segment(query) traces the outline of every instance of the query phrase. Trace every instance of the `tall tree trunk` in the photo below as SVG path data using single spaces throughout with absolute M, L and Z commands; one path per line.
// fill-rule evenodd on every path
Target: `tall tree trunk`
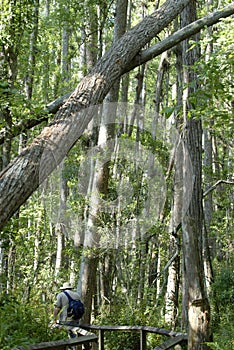
M 183 177 L 183 168 L 181 162 L 181 154 L 183 154 L 183 147 L 180 141 L 176 147 L 176 152 L 174 162 L 175 173 L 174 175 L 173 196 L 171 221 L 170 230 L 170 248 L 169 255 L 171 263 L 168 269 L 168 276 L 166 296 L 165 305 L 165 321 L 170 324 L 172 328 L 175 328 L 178 314 L 178 297 L 179 293 L 180 271 L 180 230 L 182 214 L 183 198 L 183 184 L 181 180 Z
M 100 195 L 106 195 L 107 193 L 109 177 L 109 162 L 105 162 L 105 164 L 100 163 L 97 158 L 95 165 L 94 173 L 89 174 L 93 177 L 92 183 L 90 205 L 85 234 L 84 247 L 88 249 L 92 247 L 99 246 L 99 235 L 95 232 L 97 228 L 100 205 Z M 87 311 L 85 315 L 85 321 L 90 323 L 92 301 L 96 284 L 94 283 L 90 284 L 90 276 L 95 277 L 98 261 L 98 257 L 87 257 L 86 251 L 84 251 L 84 255 L 82 259 L 78 289 L 82 291 L 82 297 L 85 302 Z M 115 120 L 110 120 L 108 121 L 109 115 L 115 116 L 113 108 L 109 112 L 109 105 L 105 106 L 104 103 L 103 114 L 99 134 L 98 145 L 101 150 L 104 144 L 104 148 L 109 137 L 113 137 L 113 124 L 108 127 L 107 126 L 108 123 L 114 123 Z M 127 1 L 125 0 L 119 0 L 117 3 L 114 33 L 114 42 L 124 33 L 126 25 Z M 118 102 L 119 84 L 119 78 L 113 85 L 106 99 L 110 102 Z
M 210 348 L 204 343 L 211 340 L 210 312 L 210 308 L 205 286 L 202 250 L 203 215 L 202 210 L 202 133 L 201 120 L 192 116 L 188 117 L 188 112 L 192 110 L 190 99 L 191 94 L 196 92 L 198 86 L 198 82 L 196 74 L 193 69 L 194 64 L 199 60 L 199 50 L 198 46 L 191 49 L 187 39 L 183 44 L 184 83 L 186 87 L 184 91 L 184 121 L 185 125 L 184 136 L 184 143 L 189 153 L 193 167 L 194 185 L 191 200 L 187 211 L 182 220 L 183 244 L 183 268 L 185 284 L 185 301 L 188 323 L 188 350 L 204 350 Z M 196 5 L 195 1 L 191 1 L 182 12 L 181 17 L 182 27 L 196 19 Z M 184 163 L 184 194 L 186 190 L 186 183 L 187 161 L 185 156 Z M 198 41 L 198 37 L 194 35 L 193 40 Z
M 173 259 L 171 264 L 168 269 L 168 278 L 166 295 L 165 306 L 165 321 L 173 328 L 175 328 L 178 314 L 178 300 L 180 276 L 180 245 L 181 238 L 180 229 L 182 216 L 183 198 L 183 164 L 181 160 L 181 156 L 183 153 L 182 143 L 178 140 L 175 150 L 173 162 L 174 162 L 173 195 L 172 201 L 170 231 L 170 259 Z M 176 101 L 176 110 L 178 110 L 182 104 L 182 59 L 181 46 L 179 43 L 174 50 L 176 57 L 176 88 L 175 95 L 171 98 Z M 181 120 L 176 119 L 177 130 L 181 129 Z M 175 25 L 177 28 L 178 24 L 176 19 Z
M 68 232 L 67 233 L 68 226 L 65 217 L 67 206 L 67 200 L 68 190 L 67 181 L 64 175 L 65 164 L 63 160 L 59 167 L 59 195 L 59 206 L 58 219 L 56 223 L 55 232 L 57 239 L 57 246 L 55 266 L 55 275 L 58 279 L 59 274 L 64 263 L 65 236 Z M 67 20 L 65 20 L 62 28 L 61 59 L 61 72 L 62 86 L 62 90 L 66 91 L 66 84 L 68 84 L 70 79 L 70 70 L 69 47 L 70 31 L 69 24 Z M 66 11 L 69 12 L 69 5 L 66 4 Z
M 60 165 L 59 170 L 60 183 L 59 194 L 59 207 L 58 218 L 55 229 L 55 233 L 57 237 L 57 248 L 56 253 L 55 270 L 55 274 L 56 278 L 58 276 L 62 266 L 63 260 L 64 251 L 65 243 L 65 236 L 67 228 L 67 223 L 65 217 L 67 206 L 67 199 L 68 191 L 67 182 L 64 176 L 64 163 L 63 161 Z
M 86 209 L 84 232 L 84 236 L 82 256 L 80 266 L 79 277 L 77 287 L 78 293 L 80 294 L 85 305 L 86 312 L 83 318 L 84 322 L 90 323 L 94 306 L 94 296 L 96 293 L 97 283 L 97 269 L 99 260 L 98 256 L 99 242 L 99 234 L 97 233 L 97 229 L 99 222 L 100 208 L 100 195 L 105 195 L 108 182 L 108 176 L 106 172 L 108 168 L 106 164 L 102 165 L 98 160 L 90 159 L 89 183 L 86 196 L 89 203 Z M 91 15 L 89 24 L 84 30 L 84 35 L 90 38 L 85 44 L 83 55 L 83 59 L 88 71 L 92 69 L 96 62 L 98 49 L 97 36 L 97 14 L 95 9 L 87 7 L 87 21 L 90 15 Z M 106 142 L 106 134 L 103 139 L 100 135 L 100 129 L 99 131 L 98 144 L 102 148 L 102 144 Z
M 65 22 L 62 29 L 62 42 L 61 69 L 61 73 L 63 85 L 62 88 L 62 93 L 66 93 L 67 91 L 66 83 L 68 83 L 70 79 L 70 67 L 69 48 L 70 30 L 69 25 L 67 21 L 65 21 Z M 67 11 L 69 11 L 69 7 L 67 5 L 66 10 Z
M 33 85 L 34 75 L 36 60 L 36 48 L 38 33 L 38 25 L 39 5 L 39 0 L 34 0 L 33 15 L 33 25 L 32 32 L 30 36 L 30 46 L 29 50 L 28 67 L 27 75 L 25 81 L 25 87 L 26 95 L 28 100 L 31 100 L 33 91 Z
M 203 237 L 204 235 L 203 244 L 203 250 L 204 268 L 205 278 L 208 295 L 210 294 L 211 289 L 211 285 L 213 281 L 213 274 L 210 255 L 210 250 L 209 248 L 210 244 L 208 234 L 209 236 L 210 226 L 213 214 L 213 201 L 212 190 L 204 199 L 204 230 Z M 212 186 L 212 174 L 213 170 L 212 168 L 213 160 L 212 147 L 213 137 L 209 129 L 205 128 L 203 133 L 204 141 L 204 173 L 205 191 Z M 206 60 L 208 60 L 213 52 L 212 33 L 212 27 L 207 29 L 207 33 L 208 43 L 206 49 Z M 210 7 L 213 7 L 213 0 L 207 0 L 207 10 L 210 11 Z M 212 120 L 211 122 L 213 125 L 214 123 Z

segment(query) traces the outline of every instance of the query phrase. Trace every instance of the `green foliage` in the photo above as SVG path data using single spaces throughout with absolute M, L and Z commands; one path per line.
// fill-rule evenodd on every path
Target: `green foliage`
M 8 50 L 9 46 L 14 48 L 17 52 L 20 48 L 20 42 L 22 37 L 22 33 L 26 30 L 30 30 L 31 26 L 31 19 L 32 19 L 30 15 L 32 8 L 33 1 L 23 0 L 19 2 L 7 1 L 3 1 L 1 10 L 5 14 L 1 16 L 1 32 L 0 41 L 1 45 L 6 46 L 6 50 Z
M 46 305 L 40 304 L 31 299 L 29 302 L 19 301 L 15 297 L 7 295 L 2 295 L 0 301 L 0 342 L 2 350 L 9 350 L 16 346 L 37 343 L 39 342 L 60 339 L 66 336 L 64 331 L 56 329 L 52 331 L 49 325 L 51 312 Z
M 233 123 L 233 110 L 232 105 L 234 86 L 232 77 L 233 73 L 234 63 L 233 47 L 234 41 L 234 26 L 231 17 L 227 19 L 223 20 L 221 24 L 217 25 L 216 31 L 212 33 L 212 37 L 205 38 L 202 42 L 202 46 L 205 50 L 207 46 L 212 45 L 213 51 L 209 53 L 209 57 L 205 51 L 202 59 L 198 61 L 194 69 L 197 71 L 201 84 L 201 89 L 197 91 L 195 95 L 192 96 L 192 101 L 195 108 L 195 113 L 200 117 L 202 114 L 204 125 L 207 127 L 211 127 L 211 121 L 214 121 L 213 133 L 219 133 L 221 130 L 227 137 L 232 137 Z M 225 125 L 225 129 L 224 131 L 223 125 Z
M 27 101 L 24 84 L 28 73 L 29 47 L 33 24 L 32 10 L 35 2 L 23 0 L 16 2 L 3 0 L 3 12 L 0 44 L 5 60 L 3 64 L 3 78 L 0 83 L 0 109 L 9 109 L 14 127 L 19 122 L 35 116 L 45 103 L 72 89 L 86 71 L 87 67 L 83 66 L 80 52 L 90 43 L 92 33 L 94 37 L 93 50 L 98 49 L 97 57 L 102 55 L 102 46 L 107 50 L 111 44 L 115 13 L 114 2 L 101 0 L 95 3 L 91 0 L 82 3 L 62 0 L 54 2 L 47 12 L 45 0 L 40 1 L 39 30 L 35 54 L 36 61 L 32 101 Z M 25 205 L 21 207 L 19 216 L 12 219 L 4 229 L 1 239 L 1 244 L 8 267 L 1 277 L 2 284 L 8 283 L 17 295 L 17 299 L 2 297 L 0 308 L 0 342 L 3 350 L 7 350 L 15 346 L 60 338 L 67 335 L 60 330 L 52 332 L 48 328 L 51 312 L 46 305 L 41 303 L 41 289 L 45 290 L 45 299 L 51 303 L 50 287 L 54 285 L 54 278 L 58 279 L 69 275 L 71 262 L 75 262 L 72 273 L 78 275 L 81 251 L 74 247 L 73 234 L 82 220 L 89 201 L 78 193 L 77 174 L 91 140 L 83 139 L 84 147 L 74 147 L 66 161 L 66 166 L 63 176 L 67 181 L 69 189 L 67 204 L 67 223 L 72 215 L 78 218 L 73 229 L 70 225 L 64 239 L 63 264 L 58 275 L 54 276 L 54 270 L 56 255 L 56 241 L 55 226 L 59 210 L 59 188 L 50 189 L 42 200 L 39 193 L 34 194 Z M 123 252 L 114 252 L 120 261 L 121 277 L 116 272 L 115 260 L 112 256 L 115 282 L 110 281 L 110 305 L 101 307 L 100 314 L 96 321 L 101 324 L 124 325 L 146 325 L 163 327 L 162 312 L 164 302 L 163 297 L 156 297 L 156 280 L 160 277 L 161 287 L 166 285 L 166 278 L 157 271 L 157 256 L 160 251 L 161 270 L 168 260 L 168 235 L 163 227 L 156 224 L 146 234 L 147 241 L 135 242 Z M 204 125 L 221 141 L 217 146 L 220 157 L 214 161 L 221 163 L 221 175 L 225 178 L 232 175 L 233 165 L 232 149 L 227 153 L 223 152 L 223 144 L 232 145 L 233 133 L 233 97 L 234 87 L 232 78 L 234 65 L 233 45 L 234 31 L 232 18 L 223 21 L 215 27 L 212 38 L 204 39 L 201 43 L 203 53 L 208 44 L 213 43 L 213 51 L 209 56 L 205 55 L 194 68 L 198 73 L 202 88 L 191 97 L 192 113 L 199 118 L 202 116 Z M 233 197 L 230 189 L 223 189 L 221 194 L 213 195 L 214 205 L 219 209 L 214 213 L 211 228 L 211 235 L 218 246 L 219 259 L 212 297 L 214 320 L 214 342 L 210 344 L 210 348 L 224 350 L 233 348 L 232 334 L 234 289 L 233 272 L 230 268 L 222 268 L 224 259 L 230 261 L 230 252 L 232 232 L 230 202 Z M 133 215 L 137 216 L 142 210 L 150 190 L 149 185 L 143 178 L 141 169 L 135 170 L 133 162 L 122 159 L 111 165 L 111 173 L 116 166 L 114 177 L 110 178 L 108 191 L 105 200 L 115 200 L 118 194 L 118 182 L 120 178 L 129 180 L 133 191 L 132 201 L 127 203 L 121 214 L 121 228 L 126 225 Z M 134 143 L 138 136 L 142 145 L 152 152 L 166 174 L 170 153 L 168 149 L 169 145 L 160 138 L 153 139 L 151 133 L 154 107 L 150 106 L 147 131 L 141 132 L 134 127 L 131 138 Z M 164 81 L 160 104 L 161 108 L 160 113 L 169 118 L 173 112 L 180 112 L 171 100 L 168 90 L 176 80 L 175 60 L 171 51 L 170 62 L 170 83 Z M 107 345 L 109 349 L 132 349 L 138 342 L 140 334 L 118 333 L 106 333 Z M 155 100 L 155 86 L 159 57 L 147 64 L 145 83 L 147 102 Z M 71 79 L 64 81 L 61 72 L 62 29 L 65 25 L 69 34 L 69 58 Z M 115 225 L 116 217 L 110 213 L 106 213 L 101 216 L 100 232 L 103 240 L 110 244 L 110 231 L 116 236 Z M 129 101 L 135 101 L 136 71 L 130 73 Z M 151 349 L 161 342 L 161 336 L 147 335 L 148 345 Z M 141 20 L 140 6 L 133 4 L 133 24 Z M 13 61 L 16 74 L 14 84 L 10 80 L 11 65 L 6 59 L 9 55 Z M 139 303 L 138 288 L 143 296 Z M 5 127 L 5 121 L 1 119 L 1 127 Z M 147 4 L 149 11 L 155 5 Z M 214 178 L 219 179 L 220 174 L 213 174 Z M 106 251 L 100 253 L 99 258 L 105 255 Z M 51 181 L 59 183 L 55 176 Z M 91 248 L 86 254 L 93 253 Z M 157 37 L 151 44 L 158 41 Z M 169 204 L 166 213 L 170 211 Z
M 234 321 L 234 311 L 232 307 L 233 306 L 234 298 L 234 278 L 233 269 L 230 265 L 225 267 L 219 267 L 216 271 L 215 280 L 212 286 L 213 293 L 213 297 L 215 301 L 218 305 L 219 306 L 219 310 L 223 316 L 226 320 L 228 322 Z
M 216 268 L 215 280 L 212 286 L 212 299 L 211 297 L 212 306 L 214 338 L 214 342 L 209 344 L 210 347 L 215 350 L 217 349 L 221 350 L 232 349 L 234 348 L 233 329 L 234 319 L 234 312 L 233 308 L 234 298 L 234 283 L 233 264 L 223 267 L 216 263 L 217 267 Z
M 163 327 L 163 323 L 160 319 L 160 309 L 147 305 L 147 302 L 143 301 L 136 304 L 134 300 L 129 300 L 130 304 L 126 305 L 125 298 L 120 295 L 118 299 L 116 298 L 109 306 L 105 305 L 102 306 L 101 313 L 100 317 L 97 318 L 95 322 L 102 325 L 114 325 L 118 326 L 122 325 L 131 326 L 146 326 L 146 325 L 158 327 Z M 105 349 L 109 350 L 116 349 L 130 350 L 139 346 L 139 342 L 140 334 L 137 332 L 111 332 L 107 331 L 109 332 L 105 332 Z M 162 336 L 148 333 L 147 338 L 147 349 L 153 349 L 157 345 L 163 342 Z
M 207 342 L 206 344 L 211 348 L 209 349 L 216 350 L 226 350 L 230 348 L 228 347 L 227 349 L 226 345 L 223 344 L 221 345 L 220 343 L 216 342 Z M 222 346 L 224 345 L 224 347 Z

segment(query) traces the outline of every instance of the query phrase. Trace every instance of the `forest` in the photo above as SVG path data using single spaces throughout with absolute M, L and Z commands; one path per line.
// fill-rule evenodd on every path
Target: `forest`
M 9 350 L 16 347 L 68 338 L 66 332 L 53 326 L 53 311 L 56 298 L 62 284 L 69 281 L 79 294 L 86 308 L 82 323 L 100 326 L 149 326 L 187 334 L 186 343 L 174 346 L 174 350 L 230 350 L 234 348 L 233 330 L 234 322 L 234 191 L 234 149 L 234 3 L 230 0 L 114 0 L 17 0 L 1 0 L 0 7 L 0 350 Z M 105 332 L 105 350 L 140 350 L 138 334 L 126 332 Z M 165 341 L 161 335 L 147 333 L 147 349 L 153 350 Z

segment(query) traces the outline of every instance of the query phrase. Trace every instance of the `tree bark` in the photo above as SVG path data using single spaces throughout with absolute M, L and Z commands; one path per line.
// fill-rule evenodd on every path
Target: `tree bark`
M 190 0 L 181 0 L 175 1 L 169 0 L 164 3 L 160 9 L 147 17 L 124 35 L 121 39 L 114 43 L 112 47 L 99 61 L 90 74 L 83 79 L 69 99 L 57 113 L 53 122 L 47 127 L 42 132 L 19 156 L 15 158 L 1 174 L 0 192 L 1 196 L 0 205 L 0 229 L 4 226 L 7 221 L 14 213 L 27 199 L 62 160 L 83 132 L 86 127 L 93 116 L 91 109 L 87 110 L 85 108 L 102 102 L 104 98 L 113 84 L 123 73 L 129 63 L 146 44 L 175 18 L 183 9 Z
M 38 33 L 38 26 L 39 6 L 39 0 L 35 0 L 34 2 L 33 11 L 33 27 L 32 32 L 30 36 L 30 43 L 28 63 L 28 70 L 27 75 L 25 81 L 25 87 L 26 95 L 28 100 L 31 100 L 33 91 L 33 87 L 34 75 L 36 60 L 36 48 Z
M 94 173 L 91 173 L 92 179 L 92 184 L 91 193 L 89 193 L 91 205 L 89 211 L 85 231 L 84 247 L 89 249 L 92 247 L 99 246 L 99 235 L 96 234 L 95 226 L 98 225 L 97 219 L 100 214 L 100 194 L 105 196 L 107 193 L 109 177 L 109 161 L 104 164 L 97 159 L 94 166 Z M 96 271 L 98 260 L 95 256 L 87 256 L 86 250 L 84 250 L 83 258 L 82 258 L 80 270 L 81 271 L 79 280 L 78 289 L 82 293 L 82 297 L 88 307 L 86 307 L 85 321 L 90 323 L 92 300 L 95 290 L 96 283 L 89 284 L 89 276 L 96 276 Z M 126 27 L 127 0 L 118 0 L 116 7 L 116 12 L 114 36 L 114 42 L 122 36 Z M 102 120 L 103 124 L 100 127 L 98 141 L 98 145 L 100 149 L 105 146 L 108 138 L 112 136 L 113 131 L 113 127 L 108 128 L 106 125 L 106 120 L 110 115 L 115 116 L 115 111 L 109 109 L 109 105 L 104 104 Z M 118 102 L 119 86 L 119 79 L 113 84 L 106 99 L 110 102 Z M 96 281 L 96 277 L 93 281 Z
M 188 117 L 188 112 L 192 113 L 192 106 L 190 102 L 190 98 L 191 94 L 195 93 L 198 87 L 198 81 L 196 73 L 193 69 L 194 64 L 198 61 L 200 53 L 198 45 L 191 49 L 188 40 L 183 42 L 183 49 L 182 53 L 184 68 L 184 82 L 185 86 L 183 99 L 184 105 L 184 121 L 185 125 L 184 138 L 184 144 L 189 153 L 193 168 L 194 185 L 191 199 L 189 207 L 186 213 L 182 219 L 183 245 L 183 265 L 185 286 L 184 303 L 186 310 L 184 310 L 187 315 L 188 339 L 188 350 L 204 350 L 210 348 L 204 343 L 211 340 L 210 321 L 210 308 L 205 287 L 205 281 L 203 265 L 202 248 L 203 215 L 202 200 L 202 131 L 201 120 L 192 116 Z M 196 5 L 195 1 L 191 1 L 182 12 L 181 19 L 182 27 L 196 18 Z M 187 159 L 184 159 L 184 194 L 186 191 L 186 181 Z M 198 37 L 194 35 L 193 40 L 198 42 Z
M 175 327 L 178 314 L 178 299 L 179 293 L 180 271 L 180 254 L 181 238 L 180 229 L 182 216 L 183 200 L 183 165 L 181 160 L 183 153 L 183 147 L 182 143 L 179 139 L 176 146 L 176 150 L 173 161 L 174 174 L 173 183 L 173 193 L 171 213 L 170 232 L 170 257 L 174 258 L 168 269 L 168 273 L 167 288 L 165 300 L 165 321 L 173 328 Z M 176 108 L 178 111 L 182 104 L 182 82 L 183 72 L 182 55 L 181 44 L 178 44 L 176 48 L 174 49 L 176 57 L 176 91 L 175 96 L 171 97 L 176 101 Z M 178 116 L 176 122 L 177 128 L 179 131 L 182 127 L 182 123 L 179 117 L 180 113 L 174 113 Z M 177 20 L 174 26 L 178 26 Z
M 211 286 L 213 282 L 213 273 L 210 254 L 210 250 L 209 245 L 212 244 L 212 240 L 210 240 L 208 236 L 209 234 L 211 222 L 213 214 L 213 197 L 211 192 L 204 198 L 203 194 L 204 220 L 204 229 L 203 236 L 204 236 L 203 243 L 203 251 L 204 269 L 206 285 L 208 295 L 210 295 L 211 290 Z M 209 189 L 212 183 L 213 161 L 212 147 L 213 137 L 208 127 L 203 131 L 204 153 L 204 158 L 203 162 L 204 166 L 204 174 L 205 190 Z M 213 44 L 212 40 L 213 31 L 212 27 L 207 29 L 206 35 L 210 41 L 207 45 L 205 53 L 206 55 L 206 61 L 209 60 L 213 52 Z M 212 6 L 213 9 L 213 0 L 207 0 L 207 10 L 208 12 Z M 210 123 L 214 124 L 213 119 Z

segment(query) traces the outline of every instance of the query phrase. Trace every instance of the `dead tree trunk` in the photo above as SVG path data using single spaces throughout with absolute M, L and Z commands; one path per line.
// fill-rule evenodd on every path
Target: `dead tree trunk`
M 183 42 L 182 53 L 184 68 L 184 82 L 185 86 L 183 99 L 185 131 L 184 132 L 184 144 L 187 149 L 192 162 L 194 183 L 192 195 L 188 210 L 182 219 L 183 245 L 183 261 L 184 285 L 185 289 L 184 298 L 185 314 L 187 314 L 188 342 L 188 350 L 204 350 L 210 348 L 204 343 L 211 340 L 210 321 L 210 308 L 205 287 L 205 281 L 203 264 L 202 249 L 203 216 L 202 207 L 202 131 L 201 120 L 192 115 L 188 118 L 188 112 L 193 110 L 190 100 L 191 95 L 196 93 L 198 86 L 198 81 L 196 73 L 192 67 L 199 58 L 199 47 L 198 45 L 191 49 L 188 40 Z M 182 13 L 181 18 L 182 26 L 186 25 L 196 18 L 196 2 L 191 0 Z M 186 183 L 187 159 L 184 159 L 184 191 L 186 194 Z M 193 40 L 198 41 L 198 37 L 194 35 Z

